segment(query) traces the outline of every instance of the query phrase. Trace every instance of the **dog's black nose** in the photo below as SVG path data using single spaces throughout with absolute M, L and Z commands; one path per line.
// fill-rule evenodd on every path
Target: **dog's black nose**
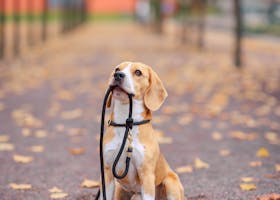
M 123 80 L 125 76 L 125 74 L 123 72 L 119 71 L 118 71 L 114 73 L 114 77 L 115 81 L 119 82 Z

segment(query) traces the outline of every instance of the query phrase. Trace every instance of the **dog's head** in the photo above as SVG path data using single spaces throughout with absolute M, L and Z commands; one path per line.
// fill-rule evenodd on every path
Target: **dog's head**
M 114 98 L 120 101 L 124 104 L 130 103 L 129 102 L 127 94 L 130 93 L 134 94 L 134 99 L 141 100 L 144 102 L 145 107 L 152 111 L 157 110 L 162 104 L 167 96 L 167 93 L 162 83 L 157 74 L 153 71 L 151 67 L 141 63 L 128 62 L 124 62 L 117 66 L 112 73 L 109 82 L 109 86 L 116 86 L 113 91 L 113 95 L 109 99 L 107 106 L 110 107 L 112 98 Z

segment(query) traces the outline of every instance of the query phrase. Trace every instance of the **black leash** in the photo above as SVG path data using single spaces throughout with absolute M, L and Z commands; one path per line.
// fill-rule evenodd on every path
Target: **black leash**
M 125 146 L 127 138 L 131 144 L 131 138 L 130 131 L 133 127 L 133 125 L 139 125 L 143 124 L 148 123 L 151 121 L 149 120 L 145 120 L 138 122 L 134 122 L 132 117 L 132 113 L 133 107 L 132 99 L 134 95 L 134 94 L 129 93 L 131 94 L 127 94 L 129 99 L 129 112 L 128 117 L 125 124 L 118 124 L 112 121 L 109 121 L 108 125 L 120 127 L 125 127 L 125 131 L 122 143 L 119 151 L 115 160 L 113 164 L 112 171 L 113 174 L 115 178 L 120 179 L 124 178 L 127 174 L 129 169 L 130 161 L 133 149 L 130 143 L 127 149 L 126 165 L 125 170 L 121 175 L 117 174 L 116 169 L 116 167 L 118 163 Z M 100 147 L 100 161 L 102 189 L 103 200 L 106 200 L 106 193 L 105 174 L 104 169 L 103 148 L 104 125 L 107 101 L 110 94 L 116 86 L 110 86 L 106 92 L 103 103 L 101 119 L 100 135 L 100 139 L 99 143 Z M 98 200 L 100 195 L 100 190 L 99 190 L 94 200 Z

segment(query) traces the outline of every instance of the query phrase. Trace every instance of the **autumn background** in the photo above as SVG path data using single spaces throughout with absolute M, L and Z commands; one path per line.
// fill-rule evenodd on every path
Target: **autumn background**
M 93 199 L 97 191 L 100 170 L 99 168 L 98 145 L 101 107 L 109 74 L 116 65 L 123 61 L 140 61 L 153 67 L 160 77 L 167 89 L 169 97 L 160 110 L 154 113 L 152 122 L 157 131 L 157 136 L 163 152 L 171 166 L 179 175 L 184 185 L 186 196 L 192 200 L 250 199 L 271 200 L 279 199 L 280 194 L 280 92 L 280 2 L 275 0 L 119 0 L 0 0 L 0 176 L 0 200 L 25 199 Z

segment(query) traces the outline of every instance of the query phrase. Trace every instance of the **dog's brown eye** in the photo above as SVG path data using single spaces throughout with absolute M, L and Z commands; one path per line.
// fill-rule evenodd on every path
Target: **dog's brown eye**
M 135 70 L 135 72 L 134 72 L 136 76 L 141 76 L 142 74 L 143 73 L 139 70 Z
M 117 68 L 116 67 L 115 72 L 120 71 L 120 70 L 121 69 Z

